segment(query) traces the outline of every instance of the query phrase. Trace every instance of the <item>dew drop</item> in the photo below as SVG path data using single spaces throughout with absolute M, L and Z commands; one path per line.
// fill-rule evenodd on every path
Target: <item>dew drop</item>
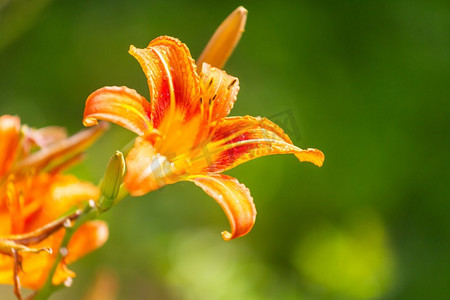
M 65 247 L 61 247 L 59 250 L 59 251 L 61 255 L 61 256 L 66 257 L 68 254 L 68 249 Z
M 71 277 L 67 277 L 66 280 L 65 279 L 63 283 L 65 287 L 71 287 L 73 283 L 73 279 Z

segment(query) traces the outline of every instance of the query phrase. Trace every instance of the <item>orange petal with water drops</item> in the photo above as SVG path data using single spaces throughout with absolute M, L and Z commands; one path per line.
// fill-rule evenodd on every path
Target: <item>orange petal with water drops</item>
M 212 67 L 208 64 L 204 62 L 201 75 L 202 105 L 202 110 L 206 120 L 210 122 L 226 117 L 232 108 L 236 100 L 239 89 L 239 82 L 238 78 L 228 75 L 225 71 Z
M 20 132 L 20 119 L 16 116 L 4 115 L 0 117 L 0 177 L 4 175 L 9 169 L 14 160 L 17 156 L 18 153 L 16 153 L 21 137 Z
M 217 68 L 222 68 L 238 43 L 244 30 L 247 17 L 247 11 L 244 7 L 240 6 L 231 13 L 222 23 L 217 29 L 213 35 L 197 61 L 197 66 L 200 68 L 204 62 L 208 63 Z
M 166 36 L 162 36 L 151 41 L 147 48 L 141 50 L 131 45 L 129 53 L 133 55 L 139 62 L 148 80 L 151 100 L 153 126 L 164 132 L 168 132 L 171 127 L 167 124 L 163 126 L 167 128 L 159 128 L 166 116 L 169 123 L 178 121 L 177 123 L 189 120 L 200 110 L 199 99 L 199 78 L 197 74 L 195 64 L 186 45 L 179 41 L 178 39 Z
M 96 125 L 98 120 L 104 120 L 114 123 L 134 132 L 139 135 L 143 135 L 152 129 L 150 118 L 151 107 L 146 99 L 134 90 L 126 87 L 117 87 L 103 87 L 92 93 L 88 98 L 86 102 L 83 121 L 85 126 L 89 126 Z
M 214 198 L 224 211 L 229 221 L 231 228 L 231 232 L 225 231 L 222 232 L 223 239 L 227 241 L 247 234 L 252 228 L 254 224 L 256 216 L 256 209 L 250 191 L 242 184 L 238 182 L 236 178 L 221 174 L 201 174 L 192 176 L 188 179 L 200 187 L 210 196 Z
M 210 143 L 206 145 L 202 154 L 193 157 L 192 162 L 192 172 L 199 172 L 198 168 L 204 168 L 199 170 L 210 172 L 221 172 L 232 168 L 247 161 L 263 156 L 275 154 L 286 154 L 290 153 L 294 154 L 301 162 L 306 161 L 310 162 L 320 167 L 323 163 L 324 157 L 323 153 L 319 150 L 310 148 L 304 149 L 296 147 L 282 129 L 272 122 L 265 118 L 247 116 L 243 117 L 232 117 L 221 120 L 215 127 L 214 135 Z

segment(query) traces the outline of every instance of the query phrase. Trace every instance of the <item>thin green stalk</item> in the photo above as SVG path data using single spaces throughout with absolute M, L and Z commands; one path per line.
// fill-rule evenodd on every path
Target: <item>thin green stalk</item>
M 58 266 L 67 254 L 64 249 L 67 249 L 69 243 L 73 235 L 80 226 L 86 222 L 93 219 L 98 216 L 99 213 L 97 209 L 93 200 L 92 200 L 87 203 L 79 217 L 74 221 L 74 224 L 65 228 L 65 233 L 60 247 L 58 253 L 57 257 L 48 275 L 45 283 L 41 289 L 35 294 L 30 298 L 33 300 L 45 300 L 49 298 L 52 293 L 62 287 L 63 285 L 58 286 L 54 286 L 52 282 L 53 277 L 58 267 Z
M 54 286 L 52 280 L 59 265 L 67 254 L 67 247 L 73 235 L 82 224 L 95 218 L 128 195 L 128 191 L 124 187 L 124 185 L 119 183 L 123 180 L 123 178 L 125 171 L 125 163 L 122 152 L 116 151 L 111 160 L 104 175 L 99 184 L 101 194 L 97 202 L 90 200 L 85 206 L 79 215 L 75 221 L 74 219 L 72 226 L 66 226 L 64 236 L 58 252 L 57 257 L 52 267 L 42 288 L 30 297 L 28 298 L 31 300 L 47 300 L 53 292 L 65 286 L 64 284 Z M 125 154 L 129 151 L 134 143 L 134 140 L 124 147 Z M 106 177 L 109 179 L 107 187 L 104 187 L 102 182 L 104 182 Z M 116 184 L 120 184 L 121 185 L 117 188 Z M 68 224 L 70 224 L 70 220 L 68 218 Z M 109 178 L 108 176 L 112 176 L 114 178 Z M 114 160 L 114 158 L 118 159 L 120 160 Z M 113 164 L 111 168 L 109 166 Z

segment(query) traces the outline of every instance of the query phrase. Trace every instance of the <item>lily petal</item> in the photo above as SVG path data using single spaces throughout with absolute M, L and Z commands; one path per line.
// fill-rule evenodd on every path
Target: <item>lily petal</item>
M 97 120 L 104 120 L 114 123 L 134 132 L 139 135 L 143 135 L 152 129 L 150 118 L 151 109 L 150 105 L 146 99 L 134 90 L 126 87 L 104 87 L 92 93 L 87 99 L 84 114 L 83 122 L 85 126 L 97 125 Z
M 98 220 L 90 221 L 82 225 L 73 235 L 67 247 L 67 255 L 61 262 L 52 279 L 53 285 L 60 285 L 70 277 L 75 277 L 75 273 L 66 267 L 68 265 L 79 259 L 89 253 L 101 247 L 107 241 L 109 234 L 108 225 L 103 221 Z
M 0 177 L 4 175 L 9 169 L 12 163 L 16 157 L 16 150 L 19 144 L 20 140 L 20 119 L 16 116 L 4 115 L 0 117 Z
M 41 287 L 45 281 L 49 270 L 57 254 L 54 250 L 51 255 L 49 251 L 37 251 L 40 253 L 35 253 L 28 251 L 21 251 L 20 254 L 22 258 L 22 268 L 24 272 L 20 272 L 19 274 L 21 285 L 33 289 L 37 289 Z M 12 256 L 2 254 L 0 257 L 0 284 L 13 284 L 13 266 L 14 262 Z M 57 249 L 62 237 L 62 231 L 60 231 L 51 236 L 47 240 L 32 246 L 36 249 Z
M 222 68 L 238 43 L 244 30 L 247 17 L 247 11 L 244 7 L 240 6 L 227 17 L 218 28 L 213 35 L 197 61 L 197 66 L 201 67 L 204 62 L 208 63 L 217 68 Z
M 49 146 L 54 143 L 59 142 L 67 138 L 67 133 L 65 128 L 57 126 L 51 126 L 37 129 L 31 128 L 27 128 L 24 124 L 25 130 L 25 135 L 28 140 L 34 145 L 38 146 L 40 148 L 44 148 Z
M 246 116 L 244 117 L 232 117 L 222 119 L 215 127 L 215 131 L 211 141 L 202 149 L 201 154 L 197 154 L 191 161 L 192 163 L 191 168 L 192 172 L 221 172 L 232 168 L 247 161 L 263 156 L 275 154 L 285 154 L 290 153 L 294 154 L 301 162 L 306 161 L 310 162 L 320 167 L 323 163 L 324 157 L 323 153 L 319 150 L 310 148 L 304 149 L 296 147 L 282 129 L 268 119 L 257 117 Z
M 63 161 L 65 161 L 69 158 L 77 155 L 84 150 L 100 137 L 103 132 L 108 128 L 108 123 L 102 122 L 97 126 L 80 132 L 70 137 L 59 142 L 57 142 L 41 150 L 30 155 L 13 166 L 11 172 L 20 173 L 25 173 L 33 168 L 37 171 L 45 167 L 50 169 L 49 164 L 58 165 Z
M 228 75 L 225 71 L 212 67 L 208 64 L 204 62 L 202 69 L 201 78 L 202 100 L 202 110 L 206 120 L 210 122 L 226 117 L 231 110 L 236 100 L 239 89 L 239 82 L 238 78 Z
M 34 202 L 41 203 L 41 210 L 36 214 L 32 215 L 32 218 L 29 218 L 27 232 L 45 225 L 50 220 L 55 220 L 74 207 L 80 208 L 87 201 L 91 199 L 97 199 L 99 196 L 99 191 L 96 186 L 88 182 L 84 182 L 72 175 L 55 174 L 57 175 L 40 174 L 31 187 L 33 194 L 28 197 L 35 199 Z
M 251 195 L 248 189 L 234 178 L 223 174 L 203 174 L 199 175 L 194 175 L 188 179 L 204 190 L 209 195 L 214 198 L 224 211 L 230 223 L 231 229 L 231 233 L 227 231 L 223 231 L 222 234 L 223 239 L 227 241 L 245 235 L 250 231 L 254 224 L 256 216 L 256 209 Z
M 166 36 L 155 38 L 145 49 L 141 49 L 131 46 L 129 53 L 137 59 L 147 77 L 150 91 L 152 112 L 151 113 L 153 126 L 164 133 L 169 132 L 172 122 L 188 121 L 199 112 L 200 106 L 198 101 L 199 89 L 199 78 L 197 74 L 195 64 L 186 45 L 179 41 L 178 39 Z M 165 125 L 160 128 L 163 119 L 167 120 Z
M 69 264 L 77 260 L 88 253 L 89 253 L 100 247 L 107 241 L 109 233 L 107 224 L 103 221 L 97 220 L 93 220 L 95 221 L 90 221 L 84 224 L 76 231 L 68 245 L 68 255 L 65 260 L 67 264 Z
M 126 158 L 126 163 L 127 169 L 124 180 L 125 187 L 131 195 L 136 196 L 142 195 L 151 191 L 158 189 L 167 184 L 176 182 L 179 178 L 174 178 L 174 174 L 172 172 L 173 167 L 168 159 L 156 151 L 151 142 L 143 138 L 137 138 L 134 147 L 131 149 Z

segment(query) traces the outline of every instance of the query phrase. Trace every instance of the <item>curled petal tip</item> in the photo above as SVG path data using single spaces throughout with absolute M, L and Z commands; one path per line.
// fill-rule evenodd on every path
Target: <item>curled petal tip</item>
M 135 53 L 137 48 L 133 45 L 130 45 L 128 53 L 132 55 Z
M 322 166 L 324 162 L 325 157 L 322 151 L 314 149 L 318 152 L 318 163 L 316 164 L 318 167 L 322 167 Z
M 302 153 L 300 153 L 296 154 L 297 158 L 302 162 L 303 161 L 308 161 L 319 167 L 322 167 L 325 157 L 322 151 L 312 148 L 308 148 Z
M 227 216 L 231 227 L 231 232 L 225 231 L 221 233 L 223 240 L 228 241 L 246 235 L 252 228 L 255 222 L 256 214 L 256 209 L 252 198 L 248 189 L 243 184 L 239 183 L 236 179 L 226 175 L 209 173 L 196 175 L 188 179 L 204 190 L 209 196 L 213 197 L 222 208 Z
M 99 89 L 89 95 L 86 101 L 83 119 L 84 126 L 92 126 L 97 124 L 98 120 L 108 121 L 117 124 L 138 134 L 142 135 L 152 127 L 148 115 L 150 109 L 150 105 L 145 98 L 138 94 L 135 90 L 126 87 L 108 86 Z
M 93 118 L 84 118 L 83 121 L 83 125 L 87 127 L 93 126 L 98 124 L 98 123 L 97 119 Z
M 227 231 L 223 231 L 221 232 L 222 238 L 226 241 L 231 241 L 229 240 L 233 239 L 233 235 L 229 232 Z

